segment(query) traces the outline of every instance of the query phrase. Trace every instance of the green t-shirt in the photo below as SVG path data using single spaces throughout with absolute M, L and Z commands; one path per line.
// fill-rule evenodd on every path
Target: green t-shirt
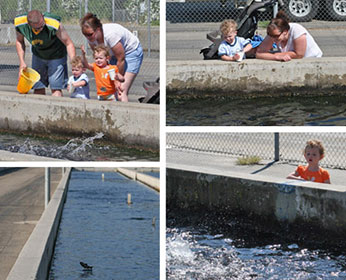
M 44 13 L 43 16 L 44 16 L 45 24 L 44 28 L 37 34 L 33 31 L 27 20 L 27 14 L 20 15 L 15 18 L 14 22 L 16 30 L 24 36 L 29 42 L 32 46 L 32 50 L 33 54 L 41 58 L 46 60 L 55 59 L 61 58 L 67 55 L 66 47 L 60 40 L 56 35 L 57 32 L 60 26 L 60 22 L 61 18 L 52 14 L 48 13 Z

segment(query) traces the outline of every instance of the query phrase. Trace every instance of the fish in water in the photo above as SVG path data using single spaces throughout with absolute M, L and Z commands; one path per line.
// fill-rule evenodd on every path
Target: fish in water
M 88 265 L 87 263 L 81 262 L 80 261 L 80 265 L 84 268 L 83 270 L 91 271 L 93 267 Z

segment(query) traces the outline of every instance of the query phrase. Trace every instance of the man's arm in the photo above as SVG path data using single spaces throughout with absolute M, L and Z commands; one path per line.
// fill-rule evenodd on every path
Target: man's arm
M 120 74 L 124 75 L 125 73 L 125 51 L 121 42 L 118 42 L 116 45 L 111 48 L 114 54 L 116 59 L 117 59 L 117 66 Z
M 69 56 L 70 60 L 72 60 L 75 55 L 76 54 L 74 45 L 72 41 L 64 27 L 63 27 L 61 23 L 60 26 L 56 34 L 59 39 L 63 42 L 67 49 L 67 52 Z
M 20 78 L 20 73 L 27 68 L 27 66 L 25 62 L 25 47 L 24 36 L 20 33 L 17 30 L 16 32 L 16 48 L 17 54 L 19 58 L 19 76 Z

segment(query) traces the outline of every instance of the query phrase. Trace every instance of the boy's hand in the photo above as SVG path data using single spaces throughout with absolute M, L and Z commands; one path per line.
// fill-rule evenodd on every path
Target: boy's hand
M 121 73 L 116 73 L 115 76 L 115 80 L 119 81 L 119 82 L 123 83 L 125 80 L 123 76 L 124 75 L 119 74 Z
M 236 60 L 240 59 L 240 56 L 237 52 L 233 57 L 234 60 Z

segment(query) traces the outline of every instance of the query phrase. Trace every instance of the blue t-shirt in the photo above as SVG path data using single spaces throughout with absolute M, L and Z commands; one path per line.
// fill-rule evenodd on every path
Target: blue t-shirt
M 218 55 L 220 56 L 225 55 L 233 57 L 236 53 L 243 51 L 244 47 L 252 42 L 251 41 L 250 39 L 244 39 L 246 38 L 236 36 L 234 41 L 233 44 L 231 44 L 226 41 L 225 40 L 220 43 L 218 50 Z
M 71 98 L 75 98 L 90 99 L 89 92 L 89 81 L 87 75 L 84 73 L 83 73 L 77 78 L 76 78 L 73 76 L 74 75 L 70 76 L 68 83 L 70 84 L 71 82 L 82 81 L 82 80 L 86 81 L 86 85 L 85 86 L 77 87 L 75 88 L 73 93 L 71 94 Z

